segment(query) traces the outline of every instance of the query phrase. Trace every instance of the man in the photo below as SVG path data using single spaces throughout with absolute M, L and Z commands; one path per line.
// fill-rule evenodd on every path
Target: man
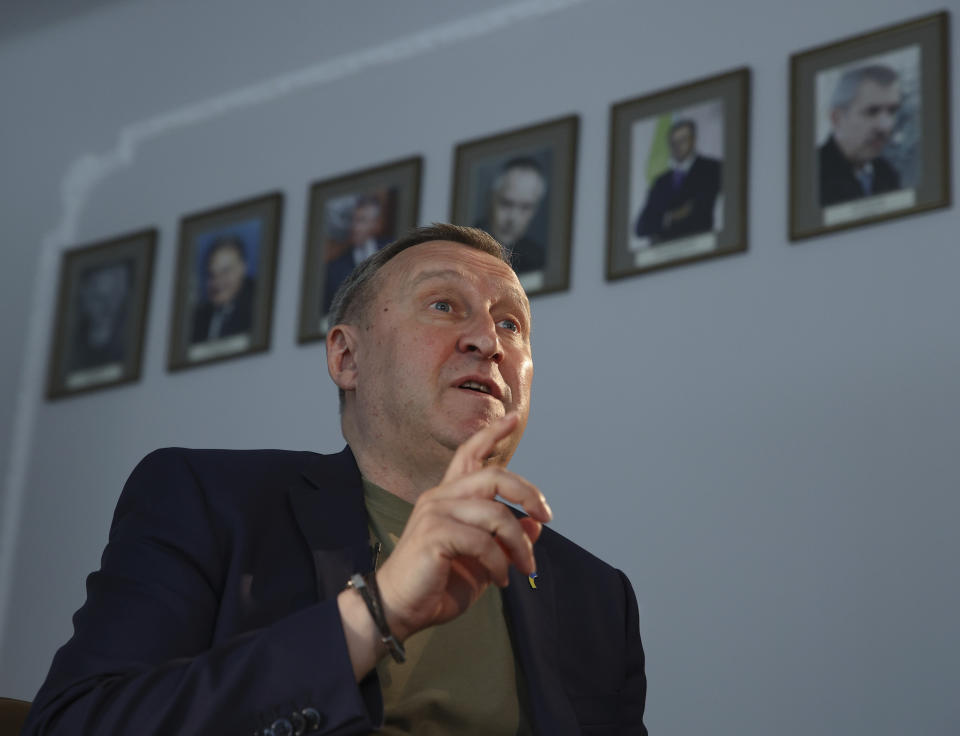
M 494 180 L 489 193 L 489 202 L 486 220 L 478 226 L 486 230 L 512 253 L 512 263 L 516 272 L 520 274 L 542 271 L 546 264 L 546 253 L 544 245 L 528 236 L 529 227 L 543 200 L 547 187 L 546 178 L 540 165 L 534 158 L 523 156 L 514 158 L 506 162 Z
M 539 489 L 506 469 L 528 420 L 532 371 L 529 304 L 499 244 L 477 229 L 437 225 L 416 230 L 368 259 L 349 277 L 335 300 L 327 344 L 328 371 L 340 392 L 345 451 L 330 457 L 307 452 L 163 450 L 148 456 L 134 471 L 121 496 L 100 571 L 88 578 L 88 601 L 75 617 L 75 635 L 58 653 L 23 733 L 253 734 L 352 733 L 561 734 L 587 732 L 646 734 L 642 719 L 646 687 L 635 597 L 625 576 L 542 525 L 552 515 Z M 510 510 L 497 496 L 522 506 L 528 515 Z
M 351 214 L 351 222 L 348 248 L 340 255 L 326 265 L 323 314 L 329 314 L 335 292 L 355 267 L 384 246 L 388 241 L 382 239 L 382 207 L 379 198 L 369 195 L 363 195 L 358 197 Z
M 191 343 L 198 343 L 250 332 L 252 328 L 254 283 L 248 274 L 247 256 L 242 241 L 235 236 L 229 236 L 216 240 L 210 247 L 205 258 L 206 298 L 194 310 Z
M 845 71 L 835 89 L 830 106 L 831 135 L 819 149 L 820 204 L 824 207 L 867 196 L 896 190 L 900 188 L 899 172 L 881 154 L 889 141 L 896 124 L 902 100 L 898 75 L 893 69 L 882 65 L 870 65 Z
M 648 193 L 646 202 L 634 228 L 637 237 L 648 238 L 652 245 L 678 238 L 712 231 L 714 224 L 714 208 L 721 186 L 721 161 L 699 154 L 696 149 L 696 123 L 689 119 L 679 119 L 672 124 L 667 135 L 671 157 L 670 168 L 656 178 Z
M 86 270 L 81 277 L 76 304 L 78 315 L 68 370 L 75 371 L 90 369 L 123 361 L 125 356 L 125 327 L 127 318 L 132 266 L 132 261 L 121 261 Z

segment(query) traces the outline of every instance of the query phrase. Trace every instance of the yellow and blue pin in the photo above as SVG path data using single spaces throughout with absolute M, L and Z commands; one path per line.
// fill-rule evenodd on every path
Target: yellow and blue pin
M 535 581 L 538 576 L 536 571 L 528 576 L 529 585 L 533 589 L 538 589 Z

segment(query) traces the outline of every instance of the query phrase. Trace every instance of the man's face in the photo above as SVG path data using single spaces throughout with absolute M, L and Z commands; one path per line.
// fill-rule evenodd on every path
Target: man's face
M 692 128 L 688 125 L 683 125 L 673 131 L 670 135 L 669 140 L 672 158 L 678 162 L 684 161 L 693 151 L 695 141 Z
M 492 192 L 490 220 L 491 224 L 491 233 L 500 243 L 509 248 L 524 236 L 543 196 L 545 187 L 542 177 L 537 171 L 527 168 L 513 168 L 504 173 L 499 188 Z
M 354 208 L 351 225 L 351 240 L 354 246 L 359 246 L 366 242 L 368 239 L 376 237 L 380 229 L 380 208 L 372 204 L 364 204 Z
M 498 444 L 492 462 L 505 465 L 516 448 L 528 419 L 532 370 L 529 303 L 511 266 L 482 251 L 448 241 L 433 241 L 404 250 L 384 265 L 378 275 L 377 296 L 357 332 L 355 412 L 371 437 L 405 459 L 449 460 L 449 454 L 478 430 L 513 410 L 521 417 L 514 432 Z
M 208 266 L 207 283 L 207 295 L 211 303 L 217 307 L 225 306 L 234 300 L 242 287 L 246 271 L 245 264 L 235 249 L 224 247 L 218 249 L 211 258 Z
M 848 160 L 858 165 L 864 164 L 879 156 L 888 142 L 896 123 L 901 103 L 901 91 L 898 83 L 883 86 L 867 79 L 861 84 L 855 99 L 845 108 L 835 108 L 831 113 L 834 137 L 839 147 Z
M 129 275 L 127 269 L 122 263 L 102 268 L 92 273 L 84 280 L 79 293 L 80 308 L 87 320 L 89 331 L 87 337 L 91 344 L 103 344 L 112 336 L 115 325 L 127 298 L 129 283 Z

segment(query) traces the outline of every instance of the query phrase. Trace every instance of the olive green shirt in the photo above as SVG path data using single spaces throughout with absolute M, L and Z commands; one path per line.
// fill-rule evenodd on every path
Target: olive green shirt
M 409 637 L 405 643 L 407 662 L 398 665 L 391 657 L 382 658 L 377 667 L 384 703 L 384 726 L 377 732 L 391 736 L 415 733 L 419 736 L 435 734 L 526 736 L 532 732 L 520 701 L 521 676 L 514 657 L 500 593 L 496 586 L 490 586 L 464 614 L 448 623 L 428 628 Z M 413 505 L 363 478 L 363 482 L 372 542 L 383 545 L 376 565 L 380 566 L 393 550 L 413 509 Z

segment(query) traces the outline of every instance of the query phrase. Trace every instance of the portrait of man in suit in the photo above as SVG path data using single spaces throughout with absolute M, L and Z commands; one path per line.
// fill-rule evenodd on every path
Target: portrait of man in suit
M 818 147 L 819 205 L 826 207 L 873 195 L 887 193 L 901 188 L 900 171 L 883 155 L 898 124 L 903 98 L 900 77 L 896 70 L 884 64 L 873 63 L 854 67 L 843 72 L 832 93 L 829 105 L 830 132 L 828 138 Z
M 80 277 L 74 309 L 76 316 L 71 352 L 67 364 L 67 371 L 79 371 L 122 362 L 126 357 L 125 330 L 130 309 L 130 298 L 133 286 L 132 280 L 133 263 L 130 259 L 89 268 L 83 271 Z
M 511 252 L 513 265 L 519 275 L 543 270 L 546 264 L 546 245 L 530 234 L 531 225 L 541 206 L 547 193 L 548 183 L 542 166 L 534 157 L 526 155 L 512 158 L 504 163 L 490 185 L 487 197 L 488 204 L 485 216 L 477 225 L 492 235 Z
M 354 268 L 383 247 L 389 242 L 392 232 L 385 232 L 384 207 L 382 199 L 374 194 L 361 194 L 356 197 L 350 210 L 346 244 L 340 249 L 340 253 L 326 264 L 323 298 L 322 314 L 326 315 L 329 311 L 336 291 Z
M 191 337 L 191 343 L 201 343 L 235 335 L 248 333 L 252 330 L 255 287 L 255 280 L 250 272 L 248 257 L 243 240 L 238 235 L 226 235 L 213 241 L 207 250 L 203 262 L 204 285 L 202 298 L 194 308 Z
M 697 149 L 697 124 L 692 118 L 679 118 L 670 125 L 667 136 L 669 155 L 669 167 L 654 180 L 647 194 L 646 200 L 634 226 L 635 236 L 648 239 L 651 245 L 714 230 L 714 208 L 722 185 L 722 166 L 720 160 L 701 154 Z

